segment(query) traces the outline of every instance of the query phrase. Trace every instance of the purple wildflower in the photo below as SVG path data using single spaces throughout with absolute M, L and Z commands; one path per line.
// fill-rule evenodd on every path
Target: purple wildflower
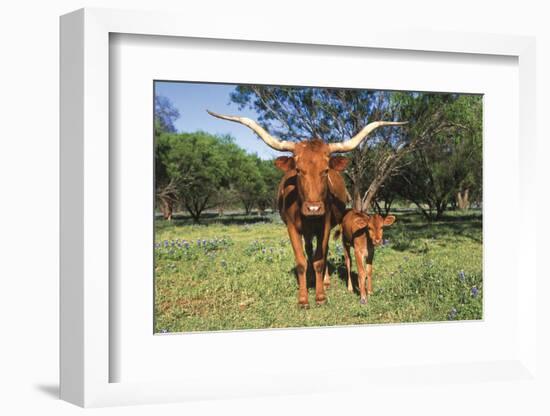
M 448 315 L 448 319 L 451 320 L 455 319 L 458 313 L 457 309 L 454 306 L 449 313 Z

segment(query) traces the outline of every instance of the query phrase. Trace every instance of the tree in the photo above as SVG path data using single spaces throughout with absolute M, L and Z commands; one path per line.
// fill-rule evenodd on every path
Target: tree
M 174 180 L 168 175 L 167 166 L 163 163 L 167 160 L 166 153 L 169 149 L 166 143 L 159 143 L 159 138 L 162 133 L 172 133 L 176 131 L 173 123 L 180 115 L 168 98 L 161 96 L 155 95 L 154 128 L 155 150 L 155 187 L 156 203 L 163 215 L 164 219 L 171 220 L 173 215 L 174 207 L 177 202 L 177 191 Z
M 481 115 L 482 107 L 481 97 L 464 95 L 451 94 L 427 95 L 419 96 L 410 96 L 405 98 L 404 109 L 423 113 L 423 118 L 414 127 L 413 133 L 427 135 L 423 145 L 407 156 L 407 162 L 399 177 L 401 183 L 396 188 L 401 196 L 413 202 L 429 220 L 439 219 L 447 208 L 448 204 L 454 201 L 456 195 L 481 195 L 482 187 L 482 119 Z M 437 115 L 441 122 L 433 122 L 432 118 Z
M 242 203 L 245 210 L 245 214 L 249 215 L 254 207 L 257 203 L 259 196 L 265 193 L 265 185 L 259 167 L 259 158 L 255 155 L 249 155 L 241 148 L 234 146 L 227 154 L 231 168 L 232 166 L 230 177 L 230 185 L 238 199 Z
M 277 205 L 277 195 L 278 185 L 282 176 L 281 172 L 275 167 L 274 160 L 262 160 L 258 158 L 257 162 L 261 177 L 265 185 L 263 188 L 263 192 L 258 195 L 257 203 L 260 213 L 263 213 L 268 208 L 275 212 Z
M 166 97 L 159 95 L 155 95 L 154 110 L 154 120 L 155 136 L 157 136 L 164 132 L 171 133 L 175 133 L 176 129 L 174 123 L 180 116 L 179 110 L 175 108 L 171 101 Z
M 219 188 L 228 187 L 230 182 L 230 171 L 226 154 L 228 148 L 236 147 L 228 137 L 221 138 L 202 132 L 176 134 L 164 133 L 159 137 L 157 147 L 168 150 L 158 153 L 160 164 L 166 166 L 167 175 L 177 192 L 177 199 L 190 214 L 195 222 L 199 222 L 201 215 L 205 209 L 212 207 Z

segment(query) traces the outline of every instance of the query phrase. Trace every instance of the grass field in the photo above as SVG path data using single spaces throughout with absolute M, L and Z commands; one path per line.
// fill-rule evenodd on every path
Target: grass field
M 277 215 L 244 217 L 238 215 L 208 218 L 200 225 L 193 225 L 188 218 L 177 218 L 171 222 L 156 219 L 155 266 L 155 332 L 175 332 L 316 326 L 381 323 L 419 322 L 482 319 L 482 219 L 479 210 L 465 213 L 450 213 L 441 221 L 428 223 L 417 213 L 396 213 L 396 223 L 385 230 L 384 237 L 389 243 L 377 249 L 373 265 L 373 293 L 366 306 L 360 305 L 358 293 L 349 294 L 346 288 L 346 275 L 341 242 L 330 240 L 329 269 L 331 273 L 331 286 L 327 293 L 328 304 L 315 307 L 315 290 L 310 288 L 310 310 L 297 308 L 297 283 L 294 271 L 294 259 L 285 227 Z M 353 263 L 354 278 L 357 269 Z

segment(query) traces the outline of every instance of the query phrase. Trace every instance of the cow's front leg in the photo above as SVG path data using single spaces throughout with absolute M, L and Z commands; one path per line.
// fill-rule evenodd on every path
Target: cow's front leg
M 302 236 L 295 227 L 289 224 L 288 229 L 289 236 L 294 253 L 299 287 L 298 296 L 298 303 L 301 308 L 309 308 L 306 276 L 307 268 L 307 260 L 304 254 L 302 243 Z
M 322 234 L 317 236 L 317 245 L 313 263 L 316 279 L 316 303 L 319 305 L 326 303 L 326 296 L 324 284 L 324 278 L 326 266 L 326 262 L 330 232 L 330 224 L 325 224 Z
M 325 264 L 325 260 L 324 255 L 320 254 L 315 257 L 313 264 L 315 273 L 316 281 L 316 303 L 319 305 L 326 303 L 326 296 L 323 279 L 324 277 Z

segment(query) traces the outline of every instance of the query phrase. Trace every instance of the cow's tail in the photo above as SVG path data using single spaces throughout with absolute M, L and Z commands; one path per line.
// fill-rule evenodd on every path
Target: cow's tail
M 339 239 L 342 232 L 342 228 L 340 226 L 335 232 L 333 238 L 334 240 L 338 240 Z

